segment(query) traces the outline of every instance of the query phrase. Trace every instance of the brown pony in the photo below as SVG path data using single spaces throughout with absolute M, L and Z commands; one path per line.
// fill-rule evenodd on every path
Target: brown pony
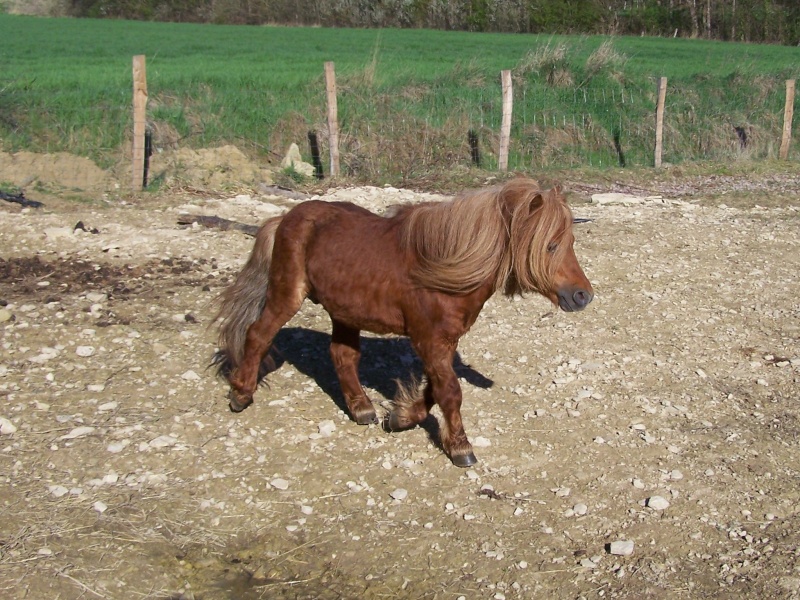
M 360 330 L 408 336 L 423 365 L 425 384 L 421 394 L 402 390 L 384 424 L 391 431 L 413 427 L 426 418 L 435 403 L 443 413 L 441 444 L 454 464 L 464 468 L 477 462 L 464 430 L 460 410 L 463 395 L 453 366 L 458 340 L 470 329 L 488 298 L 498 289 L 508 296 L 531 291 L 541 294 L 566 311 L 583 310 L 593 298 L 593 291 L 573 252 L 572 215 L 559 186 L 543 192 L 534 180 L 519 178 L 497 187 L 465 193 L 448 202 L 402 206 L 392 216 L 382 217 L 347 202 L 304 201 L 283 216 L 270 219 L 260 226 L 250 258 L 231 286 L 223 293 L 217 319 L 221 320 L 217 364 L 230 384 L 230 408 L 237 413 L 252 403 L 262 368 L 277 332 L 299 309 L 305 298 L 322 305 L 332 318 L 331 355 L 348 409 L 358 424 L 378 423 L 376 412 L 359 381 Z

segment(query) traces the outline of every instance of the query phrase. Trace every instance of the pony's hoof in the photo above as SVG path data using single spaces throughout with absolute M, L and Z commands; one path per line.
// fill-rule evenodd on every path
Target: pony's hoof
M 404 430 L 409 428 L 409 424 L 402 422 L 395 412 L 390 412 L 387 416 L 384 422 L 384 429 L 388 432 L 396 432 Z
M 228 395 L 229 405 L 231 412 L 238 413 L 242 411 L 250 405 L 253 401 L 252 397 L 248 397 L 242 398 L 231 389 Z
M 360 425 L 378 424 L 379 420 L 375 411 L 374 410 L 365 412 L 354 415 L 356 423 Z
M 473 452 L 470 452 L 467 454 L 451 456 L 451 460 L 454 465 L 458 467 L 465 468 L 472 466 L 478 462 Z

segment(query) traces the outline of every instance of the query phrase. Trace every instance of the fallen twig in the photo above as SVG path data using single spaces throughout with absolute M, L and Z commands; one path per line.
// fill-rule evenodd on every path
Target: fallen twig
M 239 231 L 254 238 L 258 230 L 258 226 L 246 224 L 214 216 L 184 214 L 178 217 L 178 224 L 183 225 L 189 225 L 196 223 L 205 227 L 222 229 L 223 231 L 232 230 Z

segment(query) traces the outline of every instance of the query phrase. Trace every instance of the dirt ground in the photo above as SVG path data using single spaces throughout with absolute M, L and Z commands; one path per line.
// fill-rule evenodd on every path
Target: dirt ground
M 623 186 L 571 183 L 575 215 L 593 220 L 576 225 L 576 251 L 597 295 L 582 314 L 562 314 L 542 298 L 491 299 L 471 332 L 461 342 L 457 368 L 466 397 L 462 414 L 480 463 L 467 471 L 454 467 L 435 445 L 435 425 L 390 435 L 377 426 L 358 426 L 347 418 L 327 349 L 329 320 L 309 302 L 277 338 L 283 362 L 246 412 L 231 414 L 224 386 L 207 366 L 216 345 L 210 303 L 245 261 L 253 240 L 242 233 L 176 225 L 180 213 L 211 214 L 255 224 L 297 202 L 284 196 L 166 193 L 123 199 L 101 188 L 44 196 L 45 208 L 33 209 L 0 202 L 0 593 L 5 598 L 150 598 L 154 599 L 365 598 L 483 599 L 542 598 L 786 598 L 800 597 L 800 414 L 799 177 L 675 181 L 649 184 L 651 200 L 602 205 L 588 203 L 591 191 L 624 191 Z M 364 335 L 361 378 L 382 413 L 400 381 L 421 370 L 405 339 Z M 324 197 L 353 200 L 374 210 L 435 196 L 388 188 L 333 189 Z

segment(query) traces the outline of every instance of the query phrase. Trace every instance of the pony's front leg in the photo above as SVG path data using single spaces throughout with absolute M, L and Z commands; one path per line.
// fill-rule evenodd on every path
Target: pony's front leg
M 338 377 L 343 395 L 352 417 L 359 425 L 366 425 L 378 422 L 377 414 L 372 403 L 362 388 L 358 376 L 358 366 L 360 358 L 360 331 L 333 319 L 332 335 L 330 352 Z
M 461 467 L 468 467 L 474 465 L 477 461 L 471 444 L 468 439 L 464 429 L 460 410 L 462 402 L 462 390 L 451 364 L 446 371 L 434 374 L 428 374 L 432 394 L 443 413 L 444 421 L 441 437 L 442 444 L 454 465 Z
M 274 339 L 280 329 L 297 311 L 302 300 L 296 302 L 283 311 L 273 312 L 267 304 L 258 320 L 251 324 L 247 331 L 243 358 L 240 365 L 230 374 L 229 381 L 231 388 L 228 396 L 230 408 L 233 412 L 240 412 L 253 402 L 253 396 L 258 384 L 259 369 L 264 358 L 271 348 Z
M 388 427 L 392 430 L 410 427 L 422 421 L 428 414 L 434 403 L 438 404 L 443 414 L 444 420 L 440 435 L 443 448 L 455 466 L 468 467 L 474 465 L 477 461 L 464 429 L 460 410 L 462 402 L 462 391 L 453 367 L 455 352 L 455 344 L 431 341 L 413 344 L 423 362 L 427 381 L 423 395 L 412 402 L 401 402 L 389 416 Z

